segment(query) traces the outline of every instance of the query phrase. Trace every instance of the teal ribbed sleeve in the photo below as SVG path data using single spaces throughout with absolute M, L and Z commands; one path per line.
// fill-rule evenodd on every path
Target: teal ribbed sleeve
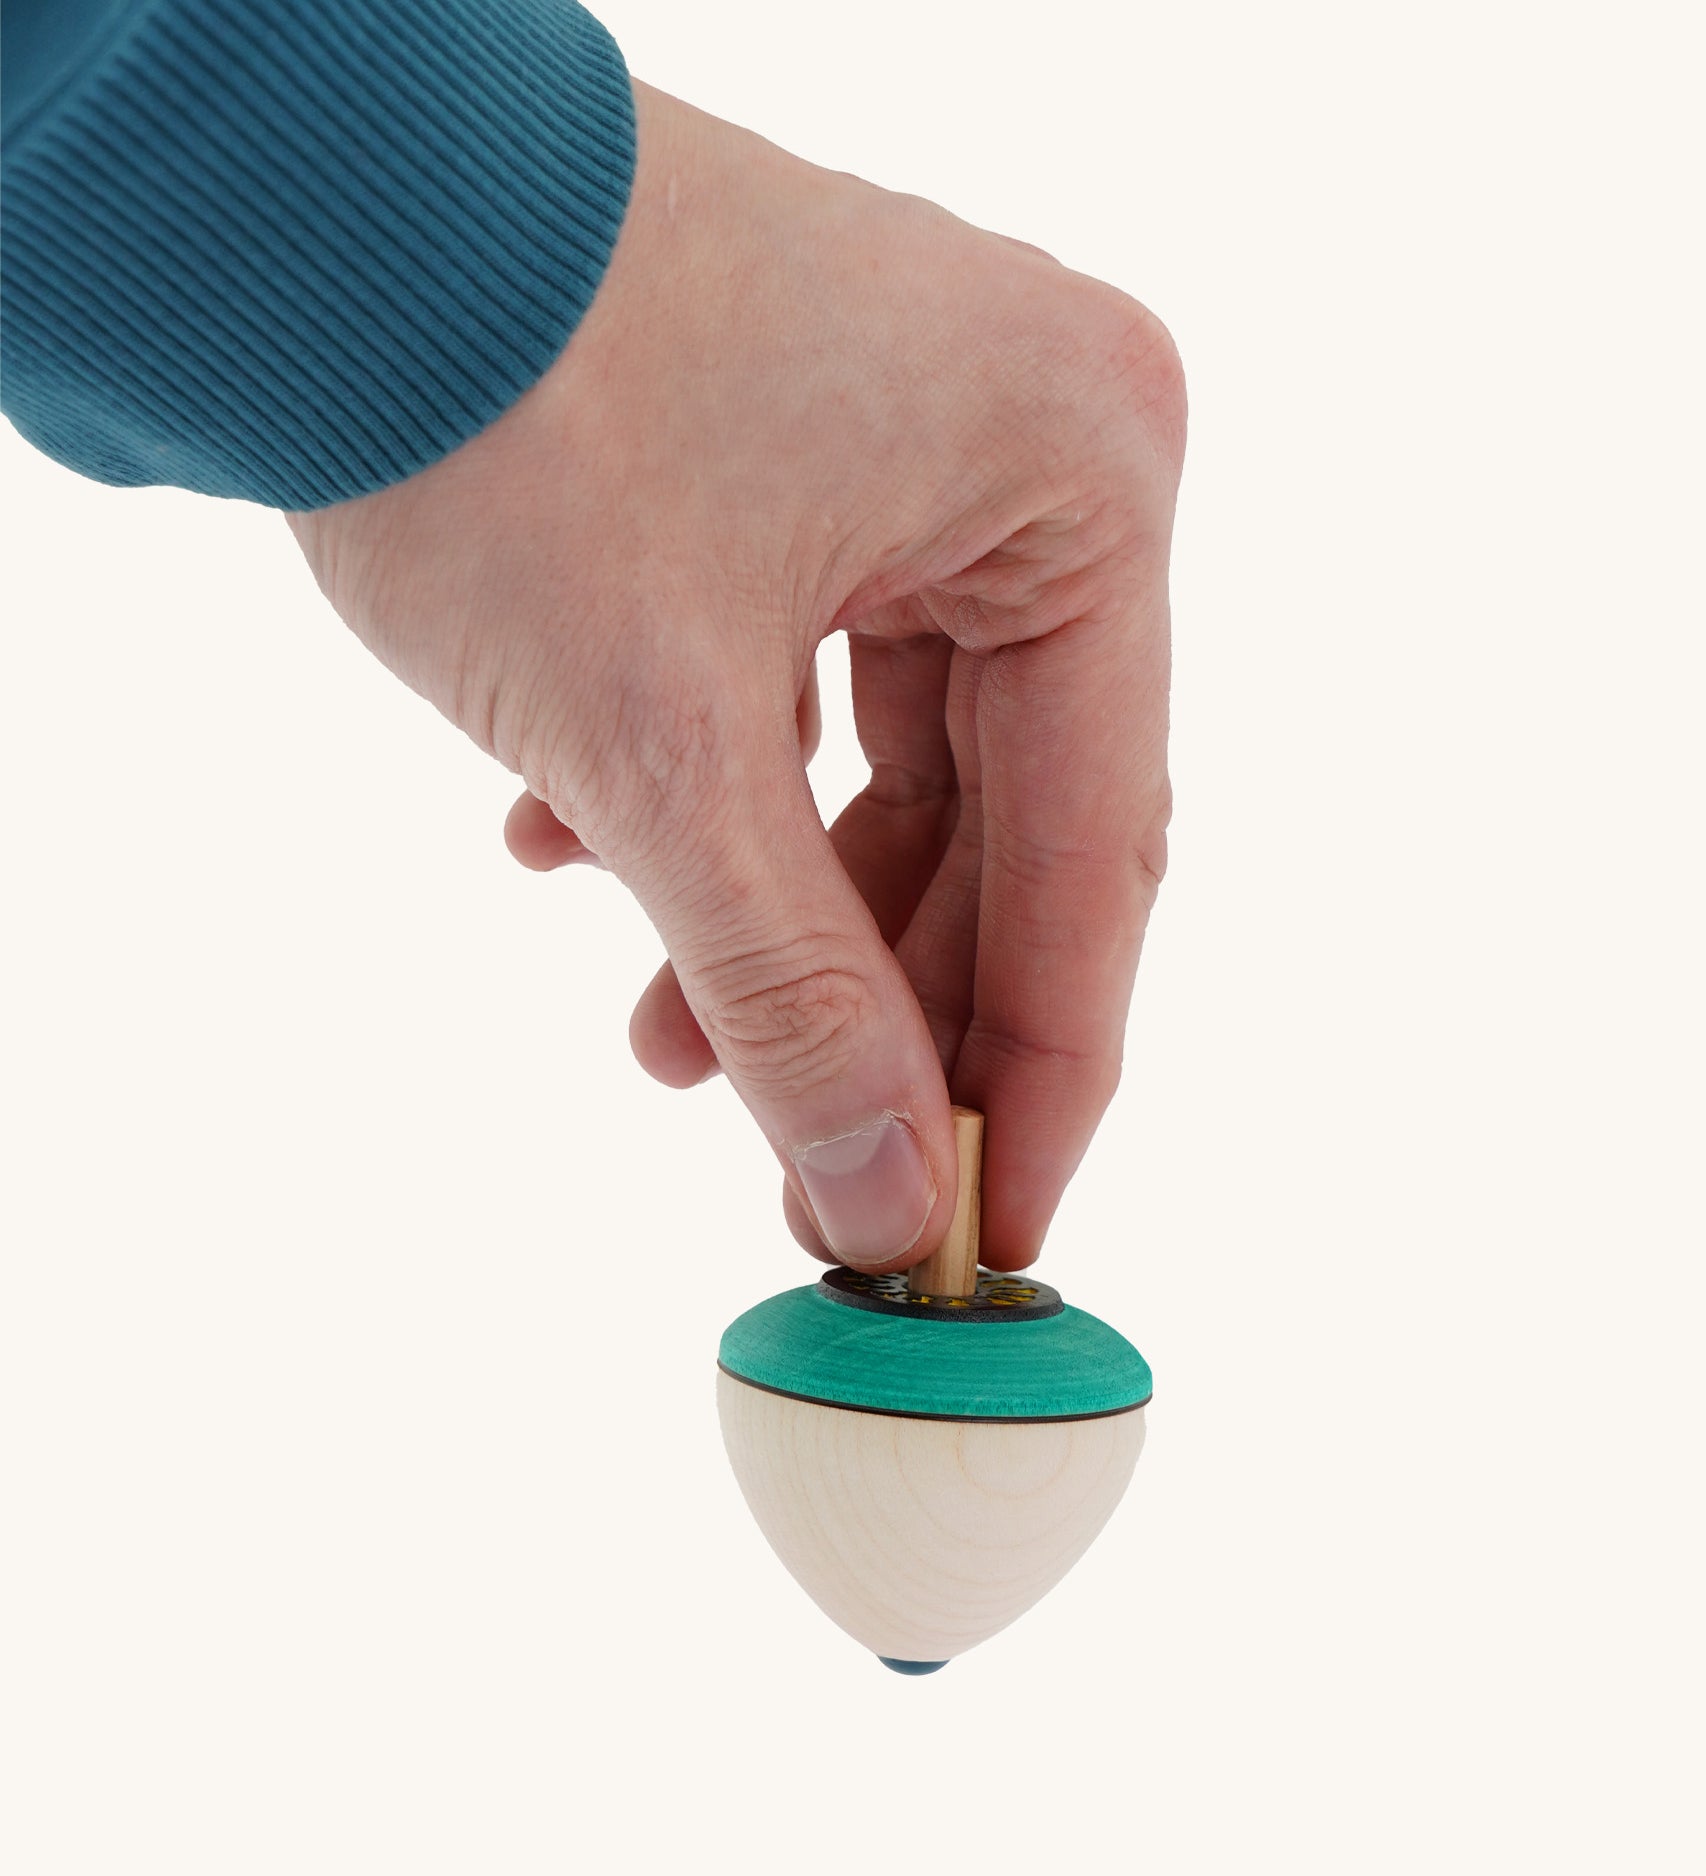
M 166 484 L 293 509 L 317 507 L 395 482 L 445 455 L 512 405 L 560 353 L 599 285 L 626 208 L 634 164 L 634 102 L 622 56 L 598 21 L 567 0 L 8 0 L 0 17 L 4 171 L 0 210 L 0 404 L 22 435 L 62 463 L 109 484 Z

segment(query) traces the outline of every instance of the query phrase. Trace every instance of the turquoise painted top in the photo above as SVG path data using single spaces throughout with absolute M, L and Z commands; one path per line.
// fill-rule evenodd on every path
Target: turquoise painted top
M 444 456 L 507 410 L 561 352 L 601 281 L 630 196 L 635 150 L 633 95 L 623 59 L 602 25 L 570 0 L 25 0 L 5 0 L 0 16 L 0 244 L 0 406 L 26 439 L 79 472 L 114 485 L 166 484 L 298 510 L 317 507 L 398 481 Z
M 965 1419 L 1041 1419 L 1085 1417 L 1132 1408 L 1150 1399 L 1153 1381 L 1147 1361 L 1125 1338 L 1095 1316 L 1068 1306 L 1053 1316 L 1023 1321 L 941 1321 L 849 1307 L 810 1285 L 773 1296 L 737 1318 L 722 1336 L 718 1364 L 731 1374 L 764 1387 L 816 1401 L 917 1416 Z

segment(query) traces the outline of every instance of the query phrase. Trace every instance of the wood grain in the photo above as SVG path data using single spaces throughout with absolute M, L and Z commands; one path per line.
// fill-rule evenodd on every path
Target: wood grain
M 958 1160 L 958 1191 L 953 1220 L 939 1248 L 908 1272 L 908 1288 L 916 1295 L 968 1297 L 976 1293 L 980 1228 L 982 1138 L 985 1124 L 981 1112 L 957 1105 L 952 1109 Z
M 939 1421 L 837 1408 L 780 1396 L 718 1373 L 719 1413 L 731 1464 L 752 1513 L 780 1560 L 834 1622 L 877 1654 L 904 1660 L 945 1662 L 1014 1621 L 1066 1574 L 1103 1526 L 1127 1486 L 1144 1440 L 1144 1410 L 1064 1422 Z M 999 1329 L 946 1330 L 946 1334 L 999 1334 Z

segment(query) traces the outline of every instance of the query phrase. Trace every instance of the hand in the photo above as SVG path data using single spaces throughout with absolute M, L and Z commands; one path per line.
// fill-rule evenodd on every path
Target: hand
M 686 1087 L 721 1065 L 784 1164 L 790 1224 L 809 1249 L 870 1268 L 900 1268 L 932 1249 L 950 1221 L 956 1181 L 948 1092 L 987 1113 L 983 1261 L 1005 1270 L 1027 1265 L 1115 1087 L 1139 944 L 1165 861 L 1169 539 L 1185 431 L 1182 376 L 1165 328 L 1132 299 L 925 204 L 822 169 L 639 86 L 639 163 L 632 204 L 608 273 L 583 324 L 547 376 L 485 434 L 402 485 L 290 521 L 329 599 L 380 658 L 527 783 L 506 831 L 516 857 L 538 868 L 593 854 L 638 894 L 671 959 L 637 1006 L 630 1034 L 639 1062 L 666 1084 Z M 826 834 L 805 781 L 815 648 L 833 630 L 849 632 L 855 713 L 872 781 Z

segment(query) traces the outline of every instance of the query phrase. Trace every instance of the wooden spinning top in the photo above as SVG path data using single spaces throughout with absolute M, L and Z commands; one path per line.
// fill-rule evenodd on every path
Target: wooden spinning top
M 725 1444 L 740 1488 L 772 1549 L 827 1615 L 901 1674 L 930 1673 L 1012 1622 L 1060 1580 L 1093 1540 L 1122 1496 L 1142 1447 L 1152 1375 L 1141 1354 L 1117 1332 L 1028 1277 L 979 1272 L 977 1265 L 982 1116 L 956 1107 L 960 1191 L 953 1225 L 939 1250 L 905 1276 L 873 1277 L 836 1267 L 820 1283 L 777 1294 L 734 1320 L 719 1345 L 718 1402 Z

